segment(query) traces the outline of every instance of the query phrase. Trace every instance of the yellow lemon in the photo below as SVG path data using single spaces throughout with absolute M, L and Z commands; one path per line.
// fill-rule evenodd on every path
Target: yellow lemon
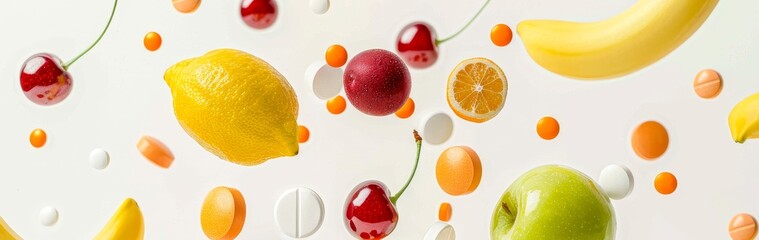
M 298 113 L 298 104 L 296 95 L 286 79 L 275 69 L 264 61 L 248 53 L 232 49 L 220 49 L 211 51 L 200 57 L 183 60 L 168 68 L 163 77 L 171 90 L 175 116 L 186 132 L 207 150 L 221 158 L 242 165 L 256 165 L 273 158 L 296 155 L 299 149 L 296 132 L 298 128 L 296 121 Z

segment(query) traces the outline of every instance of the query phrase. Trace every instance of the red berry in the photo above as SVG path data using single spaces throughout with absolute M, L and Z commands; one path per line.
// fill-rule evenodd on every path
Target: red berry
M 376 116 L 383 116 L 392 114 L 402 107 L 408 99 L 411 88 L 411 76 L 407 67 L 399 57 L 390 51 L 379 49 L 370 49 L 362 52 L 354 56 L 346 66 L 344 74 L 344 89 L 348 98 L 352 105 L 365 114 Z
M 407 64 L 414 68 L 426 68 L 435 63 L 438 57 L 438 48 L 436 42 L 436 34 L 433 28 L 429 24 L 421 22 L 416 22 L 408 25 L 402 29 L 397 39 L 397 50 Z
M 72 87 L 72 79 L 69 73 L 63 67 L 61 60 L 57 57 L 51 54 L 45 53 L 38 53 L 27 59 L 23 64 L 20 76 L 20 82 L 21 88 L 27 98 L 33 102 L 40 105 L 52 105 L 60 102 L 68 96 Z
M 269 27 L 276 21 L 278 13 L 278 9 L 277 4 L 275 0 L 242 0 L 241 5 L 240 13 L 243 20 L 247 25 L 253 28 L 258 29 L 264 29 Z
M 355 237 L 359 239 L 382 239 L 389 235 L 396 227 L 398 220 L 398 214 L 394 205 L 391 201 L 387 187 L 383 183 L 376 181 L 367 181 L 358 185 L 350 194 L 346 202 L 344 223 L 349 232 Z

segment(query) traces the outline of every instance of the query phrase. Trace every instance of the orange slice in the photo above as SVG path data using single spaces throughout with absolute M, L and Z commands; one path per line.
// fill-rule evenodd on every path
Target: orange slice
M 507 80 L 504 73 L 497 64 L 490 60 L 485 58 L 471 58 L 463 61 L 458 64 L 449 76 L 446 93 L 448 104 L 457 116 L 472 122 L 481 123 L 489 120 L 496 116 L 503 108 L 507 93 L 508 87 Z

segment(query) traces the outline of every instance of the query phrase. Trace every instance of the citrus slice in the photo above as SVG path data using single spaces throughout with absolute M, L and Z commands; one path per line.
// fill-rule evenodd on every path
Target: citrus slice
M 508 87 L 507 80 L 503 72 L 497 64 L 490 60 L 485 58 L 470 58 L 459 63 L 452 72 L 449 77 L 446 92 L 448 104 L 457 116 L 472 122 L 481 123 L 489 120 L 496 116 L 503 108 L 507 93 Z

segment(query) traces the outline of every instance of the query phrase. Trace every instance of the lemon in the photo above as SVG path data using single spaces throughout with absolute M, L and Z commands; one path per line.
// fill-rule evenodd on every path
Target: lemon
M 296 132 L 298 128 L 297 122 L 298 108 L 297 97 L 286 79 L 275 69 L 264 61 L 248 53 L 232 49 L 220 49 L 211 51 L 200 57 L 183 60 L 168 68 L 165 73 L 164 78 L 172 93 L 175 116 L 184 130 L 204 148 L 222 159 L 241 165 L 256 165 L 273 158 L 296 155 L 299 149 Z

